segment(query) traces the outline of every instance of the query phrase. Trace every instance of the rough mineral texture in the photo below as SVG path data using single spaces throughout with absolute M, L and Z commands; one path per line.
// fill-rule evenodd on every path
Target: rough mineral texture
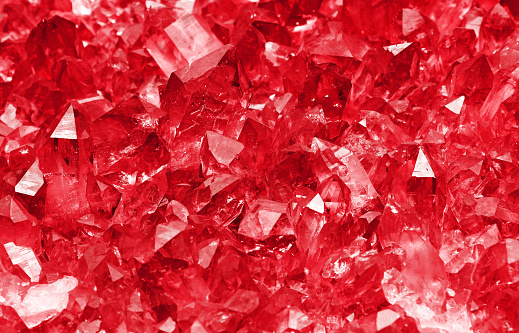
M 376 332 L 423 333 L 519 332 L 519 29 L 519 1 L 511 0 L 1 0 L 0 5 L 0 333 L 369 333 Z

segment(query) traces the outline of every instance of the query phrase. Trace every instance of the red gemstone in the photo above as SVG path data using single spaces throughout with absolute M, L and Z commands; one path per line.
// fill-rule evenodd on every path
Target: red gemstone
M 517 22 L 519 7 L 513 0 L 441 1 L 234 0 L 166 1 L 5 0 L 0 7 L 0 246 L 0 332 L 214 333 L 218 332 L 327 333 L 352 332 L 518 332 L 519 242 L 519 118 Z

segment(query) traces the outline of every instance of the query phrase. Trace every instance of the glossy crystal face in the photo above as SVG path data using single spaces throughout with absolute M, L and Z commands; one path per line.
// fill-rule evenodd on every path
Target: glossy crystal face
M 519 332 L 519 145 L 519 48 L 516 24 L 519 8 L 515 0 L 288 0 L 168 0 L 146 1 L 100 0 L 5 0 L 0 3 L 0 332 L 107 333 L 228 333 Z

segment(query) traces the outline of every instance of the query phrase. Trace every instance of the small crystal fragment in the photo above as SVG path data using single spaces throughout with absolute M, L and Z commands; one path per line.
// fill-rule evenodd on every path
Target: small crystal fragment
M 330 172 L 337 174 L 350 189 L 355 199 L 361 201 L 363 198 L 370 199 L 374 198 L 378 195 L 365 170 L 357 157 L 350 151 L 344 147 L 340 147 L 320 139 L 314 138 L 312 142 L 312 147 L 316 150 L 318 150 Z
M 390 52 L 395 56 L 397 55 L 412 44 L 412 43 L 407 42 L 409 43 L 404 43 L 386 46 L 384 46 L 384 49 Z
M 19 182 L 15 185 L 15 191 L 18 193 L 25 194 L 30 196 L 34 196 L 43 185 L 44 183 L 43 174 L 40 170 L 39 166 L 39 162 L 40 161 L 36 160 L 27 171 Z
M 69 292 L 75 289 L 78 284 L 78 280 L 71 276 L 66 276 L 50 284 L 41 284 L 30 287 L 22 302 L 13 306 L 17 313 L 29 329 L 35 327 L 42 322 L 50 319 L 56 316 L 64 310 L 67 306 L 69 298 Z
M 314 211 L 319 213 L 322 214 L 324 213 L 324 203 L 320 195 L 319 194 L 315 194 L 317 195 L 307 204 L 307 207 Z
M 383 329 L 392 325 L 400 316 L 399 314 L 389 309 L 384 309 L 386 310 L 379 311 L 377 314 L 376 323 L 376 327 L 377 331 L 379 331 Z
M 433 171 L 429 163 L 427 158 L 423 152 L 421 148 L 419 148 L 419 151 L 415 166 L 413 172 L 412 176 L 415 177 L 430 177 L 434 178 L 435 176 Z
M 402 24 L 403 36 L 407 36 L 417 30 L 422 26 L 425 25 L 425 21 L 423 17 L 417 12 L 411 9 L 405 8 L 403 9 L 402 18 Z
M 177 20 L 165 29 L 166 32 L 187 61 L 191 63 L 223 46 L 223 45 L 212 33 L 212 32 L 203 27 L 198 18 L 194 15 L 189 14 Z
M 203 184 L 207 189 L 207 186 L 210 190 L 211 196 L 213 196 L 221 191 L 238 180 L 239 178 L 240 177 L 229 175 L 222 175 L 217 177 L 213 177 L 205 181 Z
M 139 291 L 136 291 L 131 295 L 128 307 L 128 310 L 134 312 L 142 312 L 144 311 L 143 308 L 140 293 Z
M 486 216 L 491 217 L 495 215 L 498 206 L 500 201 L 499 198 L 491 197 L 485 197 L 483 198 L 477 199 L 477 203 L 475 209 L 475 213 L 478 215 Z
M 211 240 L 207 241 L 199 246 L 198 255 L 198 264 L 205 269 L 206 268 L 208 268 L 217 249 L 219 244 L 219 240 L 217 239 L 213 239 L 215 240 Z
M 211 131 L 207 131 L 206 136 L 208 141 L 209 149 L 214 157 L 218 162 L 228 166 L 235 157 L 243 150 L 244 146 L 242 143 L 218 134 Z
M 15 129 L 21 126 L 22 124 L 17 118 L 16 111 L 16 107 L 11 104 L 7 104 L 4 111 L 0 117 L 0 120 L 6 124 L 8 126 L 13 129 Z
M 31 248 L 16 245 L 11 242 L 3 245 L 10 258 L 13 265 L 18 265 L 29 277 L 32 282 L 38 282 L 40 278 L 41 270 L 42 270 L 39 262 Z
M 54 131 L 51 135 L 51 138 L 66 139 L 75 140 L 77 139 L 75 119 L 74 114 L 73 108 L 74 107 L 70 106 L 58 124 Z
M 105 244 L 95 244 L 86 250 L 84 254 L 84 257 L 87 263 L 89 270 L 94 270 L 106 257 L 108 253 L 109 249 Z
M 168 317 L 168 318 L 161 322 L 162 323 L 157 324 L 157 328 L 161 331 L 168 333 L 172 333 L 176 330 L 177 326 L 175 322 L 170 318 L 172 317 Z
M 446 105 L 444 106 L 452 112 L 459 115 L 462 109 L 465 98 L 465 96 L 461 96 L 456 99 L 452 101 Z
M 228 44 L 221 47 L 191 63 L 177 70 L 175 74 L 181 81 L 185 83 L 193 79 L 197 78 L 201 76 L 205 73 L 216 67 L 228 51 L 232 49 L 231 45 Z
M 256 292 L 247 290 L 240 289 L 225 303 L 225 307 L 231 310 L 242 313 L 251 313 L 257 308 L 259 304 L 259 300 L 258 296 Z
M 257 239 L 262 239 L 268 237 L 268 236 L 281 216 L 286 210 L 285 204 L 261 198 L 256 201 L 252 206 L 250 212 L 242 219 L 238 232 L 239 233 L 246 236 Z
M 109 270 L 110 276 L 113 282 L 115 282 L 124 277 L 124 275 L 115 267 L 109 264 L 107 264 L 107 266 Z
M 512 264 L 518 261 L 519 261 L 519 241 L 515 239 L 506 239 L 506 243 L 507 261 L 508 264 Z
M 284 332 L 288 329 L 295 330 L 301 330 L 309 326 L 312 322 L 310 318 L 303 312 L 297 307 L 289 307 L 283 311 L 278 314 L 278 323 L 277 332 Z
M 170 223 L 159 224 L 156 229 L 155 236 L 155 245 L 154 250 L 157 251 L 161 248 L 172 239 L 186 228 L 186 224 L 182 222 L 168 222 Z
M 4 216 L 9 218 L 15 223 L 26 221 L 28 220 L 28 216 L 24 209 L 17 203 L 15 199 L 8 195 L 0 200 L 0 216 Z

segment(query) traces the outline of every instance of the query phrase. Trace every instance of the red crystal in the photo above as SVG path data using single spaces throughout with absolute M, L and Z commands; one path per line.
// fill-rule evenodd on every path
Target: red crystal
M 0 6 L 0 320 L 0 332 L 214 333 L 218 332 L 327 333 L 352 332 L 518 332 L 519 240 L 518 69 L 517 23 L 519 7 L 513 0 L 346 1 L 326 0 L 171 0 L 167 1 L 5 0 Z

